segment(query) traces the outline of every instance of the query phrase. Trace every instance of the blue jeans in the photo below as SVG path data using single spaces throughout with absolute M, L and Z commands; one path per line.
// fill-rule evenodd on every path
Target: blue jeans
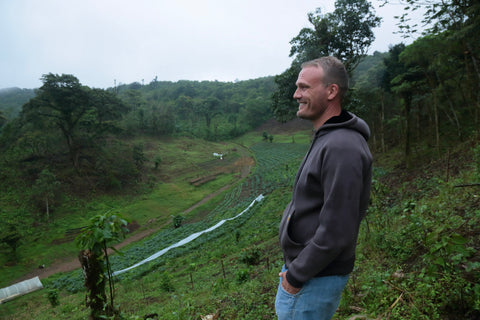
M 344 276 L 330 276 L 313 278 L 306 283 L 297 294 L 293 295 L 285 291 L 281 285 L 281 277 L 276 297 L 275 307 L 278 320 L 330 320 L 334 315 L 339 304 L 342 292 L 350 276 L 346 275 Z M 286 271 L 284 266 L 281 271 Z

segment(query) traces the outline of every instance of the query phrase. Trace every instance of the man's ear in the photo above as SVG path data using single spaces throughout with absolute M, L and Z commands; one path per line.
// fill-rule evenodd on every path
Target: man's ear
M 339 94 L 339 86 L 336 84 L 330 84 L 327 89 L 328 91 L 328 97 L 327 95 L 328 100 L 334 100 Z

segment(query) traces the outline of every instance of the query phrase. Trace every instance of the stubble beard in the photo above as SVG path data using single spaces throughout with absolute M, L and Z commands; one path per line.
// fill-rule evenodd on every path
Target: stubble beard
M 299 103 L 299 106 L 296 115 L 298 118 L 306 120 L 310 120 L 311 118 L 306 111 L 308 111 L 308 106 L 307 104 Z

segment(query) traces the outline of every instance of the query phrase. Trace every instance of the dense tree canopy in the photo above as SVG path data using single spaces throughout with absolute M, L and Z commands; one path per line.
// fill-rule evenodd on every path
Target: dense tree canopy
M 47 74 L 42 77 L 43 85 L 38 91 L 36 96 L 23 106 L 22 115 L 25 122 L 31 123 L 35 128 L 40 129 L 50 128 L 57 129 L 61 132 L 69 152 L 70 158 L 75 169 L 79 170 L 79 163 L 82 151 L 94 145 L 100 139 L 105 137 L 105 133 L 110 132 L 115 128 L 114 121 L 120 118 L 126 107 L 121 100 L 111 93 L 97 89 L 90 89 L 81 85 L 78 79 L 71 75 L 61 75 Z
M 266 77 L 257 79 L 231 83 L 203 81 L 202 82 L 194 81 L 163 82 L 155 80 L 147 85 L 124 85 L 116 88 L 119 97 L 132 109 L 125 117 L 123 125 L 130 134 L 142 133 L 156 136 L 173 135 L 183 135 L 199 137 L 212 140 L 228 139 L 239 135 L 257 126 L 272 117 L 269 109 L 270 97 L 274 87 L 273 77 Z
M 418 144 L 428 144 L 439 155 L 450 149 L 452 144 L 470 137 L 473 132 L 480 134 L 480 78 L 478 70 L 478 52 L 480 48 L 479 33 L 471 34 L 471 30 L 480 30 L 479 3 L 474 1 L 419 1 L 411 0 L 407 11 L 426 5 L 424 21 L 429 27 L 423 36 L 407 46 L 401 44 L 391 47 L 387 56 L 377 61 L 377 66 L 371 68 L 360 76 L 355 78 L 355 91 L 362 95 L 362 101 L 367 107 L 363 115 L 372 127 L 380 130 L 372 130 L 374 141 L 385 141 L 385 132 L 389 133 L 389 143 L 392 145 L 400 143 L 404 144 L 405 162 L 408 167 L 412 162 L 414 148 L 418 154 Z M 399 18 L 404 33 L 415 31 L 416 26 L 408 25 L 408 13 Z M 380 71 L 383 75 L 381 83 L 372 82 L 372 78 L 365 75 Z M 381 105 L 381 112 L 373 112 L 376 105 Z M 376 93 L 367 97 L 366 92 Z

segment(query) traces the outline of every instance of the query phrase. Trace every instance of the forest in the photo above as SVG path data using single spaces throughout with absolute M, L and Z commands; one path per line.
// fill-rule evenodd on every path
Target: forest
M 336 0 L 334 12 L 324 13 L 319 10 L 307 14 L 311 27 L 302 29 L 291 42 L 292 66 L 279 75 L 236 82 L 200 81 L 163 82 L 157 78 L 146 84 L 136 82 L 103 89 L 85 87 L 75 75 L 46 73 L 42 77 L 42 87 L 34 89 L 0 88 L 0 238 L 0 286 L 7 286 L 46 259 L 51 262 L 55 258 L 33 253 L 28 247 L 38 242 L 45 248 L 68 231 L 80 229 L 96 214 L 117 210 L 148 198 L 160 190 L 167 191 L 177 179 L 188 181 L 204 177 L 210 180 L 196 189 L 199 198 L 239 179 L 240 173 L 206 173 L 214 167 L 201 167 L 210 162 L 200 153 L 224 152 L 230 166 L 241 158 L 240 149 L 250 150 L 257 166 L 250 176 L 198 215 L 181 215 L 182 210 L 197 197 L 190 182 L 173 187 L 192 193 L 192 200 L 178 200 L 154 226 L 159 228 L 176 219 L 178 228 L 165 227 L 161 234 L 169 243 L 206 225 L 199 221 L 205 214 L 212 221 L 234 211 L 258 193 L 270 196 L 260 208 L 265 233 L 255 231 L 256 212 L 250 214 L 235 231 L 215 234 L 211 241 L 230 241 L 235 244 L 218 252 L 205 243 L 184 250 L 185 257 L 172 253 L 177 262 L 160 261 L 150 269 L 159 271 L 152 280 L 162 284 L 164 297 L 156 298 L 163 311 L 172 314 L 161 319 L 198 319 L 200 314 L 223 310 L 223 319 L 237 319 L 236 313 L 244 313 L 245 319 L 274 318 L 269 300 L 275 288 L 264 289 L 273 278 L 266 272 L 281 262 L 275 245 L 278 214 L 272 201 L 284 204 L 288 199 L 294 171 L 310 139 L 311 131 L 302 125 L 293 133 L 283 129 L 295 118 L 297 103 L 292 98 L 301 62 L 320 56 L 333 55 L 344 61 L 352 80 L 344 108 L 366 120 L 372 132 L 369 143 L 376 160 L 369 222 L 364 227 L 359 260 L 363 264 L 349 283 L 349 295 L 343 298 L 338 317 L 342 319 L 480 319 L 479 236 L 480 202 L 480 4 L 476 1 L 405 1 L 407 7 L 399 19 L 400 30 L 407 36 L 415 33 L 415 26 L 409 24 L 408 14 L 423 5 L 425 32 L 412 43 L 392 45 L 387 52 L 367 53 L 375 37 L 371 30 L 382 23 L 365 0 Z M 194 252 L 203 246 L 213 250 L 209 258 L 223 265 L 224 258 L 240 263 L 234 271 L 235 284 L 228 285 L 224 271 L 212 290 L 212 300 L 201 305 L 194 297 L 204 291 L 196 291 L 192 274 L 207 278 L 207 263 Z M 80 291 L 68 275 L 48 281 L 50 287 L 65 296 Z M 192 286 L 192 293 L 183 305 L 174 299 L 173 276 Z M 248 292 L 248 285 L 263 292 L 261 305 L 250 293 L 238 298 L 234 291 Z M 128 218 L 146 227 L 153 216 L 140 217 L 133 209 Z M 71 239 L 61 250 L 74 257 L 78 249 Z M 149 310 L 144 306 L 127 309 L 132 319 Z M 142 271 L 127 279 L 137 281 L 150 272 Z M 255 232 L 256 241 L 247 242 L 247 232 Z M 120 286 L 118 290 L 127 293 L 129 288 Z M 15 311 L 10 311 L 9 319 L 15 319 Z M 260 264 L 262 271 L 251 271 Z M 180 267 L 182 261 L 191 267 Z

